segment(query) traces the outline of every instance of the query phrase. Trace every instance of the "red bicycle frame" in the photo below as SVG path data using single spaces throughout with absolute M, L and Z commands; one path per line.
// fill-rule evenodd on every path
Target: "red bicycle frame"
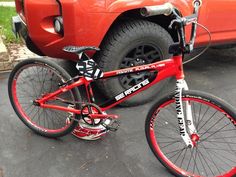
M 103 77 L 98 79 L 105 79 L 122 75 L 135 73 L 140 72 L 153 72 L 157 73 L 154 78 L 150 78 L 146 79 L 138 84 L 122 92 L 106 102 L 100 105 L 102 111 L 105 111 L 113 107 L 127 99 L 152 86 L 160 81 L 169 77 L 175 76 L 177 80 L 180 79 L 184 79 L 184 75 L 182 65 L 182 55 L 173 56 L 173 58 L 160 61 L 150 64 L 142 65 L 113 71 L 105 72 Z M 59 106 L 45 103 L 49 100 L 52 100 L 56 98 L 56 96 L 61 94 L 81 85 L 85 85 L 86 91 L 87 96 L 90 101 L 94 102 L 94 99 L 92 89 L 90 85 L 94 80 L 88 80 L 83 76 L 76 81 L 71 84 L 67 84 L 63 86 L 54 92 L 46 95 L 39 99 L 35 100 L 39 106 L 43 108 L 54 109 L 73 113 L 77 114 L 81 114 L 81 111 L 75 108 Z M 98 116 L 100 118 L 104 117 L 100 114 L 95 115 L 95 117 Z

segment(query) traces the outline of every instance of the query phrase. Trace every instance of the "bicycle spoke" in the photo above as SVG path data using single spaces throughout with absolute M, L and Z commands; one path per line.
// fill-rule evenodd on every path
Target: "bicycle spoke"
M 164 146 L 159 146 L 163 149 L 169 146 L 180 142 L 181 141 L 174 141 L 176 142 L 172 142 Z M 161 141 L 160 143 L 162 143 Z
M 187 170 L 188 171 L 190 165 L 191 159 L 192 161 L 193 149 L 189 150 L 191 151 L 191 154 L 190 159 L 188 163 L 186 171 Z
M 205 118 L 205 116 L 210 109 L 210 107 L 207 107 L 207 108 L 202 117 L 198 122 L 196 126 L 196 129 L 199 131 L 198 127 L 203 119 Z
M 181 149 L 177 149 L 167 152 L 164 153 L 166 154 L 170 154 L 178 152 L 182 150 L 183 149 L 185 149 L 183 148 Z
M 44 86 L 47 72 L 45 72 L 45 73 L 41 87 L 40 92 L 41 93 L 45 92 L 44 91 Z M 48 72 L 48 69 L 47 70 Z
M 170 125 L 170 127 L 168 127 L 168 130 L 170 130 L 178 134 L 180 133 L 177 131 L 176 124 L 174 127 L 174 124 L 170 122 L 168 122 L 168 125 Z M 159 129 L 163 127 L 164 127 L 165 130 L 167 127 L 167 126 L 164 122 L 162 126 L 159 126 Z M 159 125 L 160 125 L 158 122 L 156 123 Z M 173 128 L 170 128 L 171 127 Z
M 184 155 L 181 161 L 180 166 L 181 167 L 182 167 L 184 159 L 185 159 L 186 154 L 188 150 L 188 148 L 186 148 L 184 154 Z
M 195 149 L 195 156 L 193 158 L 194 162 L 193 173 L 195 172 L 195 167 L 197 170 L 198 174 L 200 174 L 200 172 L 198 168 L 197 164 L 196 160 L 197 162 L 197 148 L 193 148 Z
M 203 163 L 200 155 L 201 155 L 199 150 L 198 156 L 201 164 L 201 166 L 202 166 L 204 170 L 206 175 L 208 176 L 208 173 L 205 167 L 206 166 L 202 164 L 205 164 Z M 196 151 L 198 151 L 198 147 L 196 147 Z M 200 174 L 200 173 L 199 172 L 199 174 Z
M 228 153 L 233 156 L 236 154 L 234 153 L 229 152 L 229 149 L 233 152 L 235 152 L 236 150 L 232 150 L 230 146 L 227 146 L 230 148 L 228 149 L 220 149 L 216 147 L 219 147 L 219 145 L 213 142 L 210 143 L 214 146 L 208 149 L 211 149 L 220 150 L 228 152 Z M 207 142 L 209 141 L 204 141 Z M 224 145 L 224 147 L 225 147 L 225 146 Z M 236 163 L 236 162 L 235 161 L 235 163 Z
M 173 140 L 177 140 L 175 138 L 168 136 L 159 132 L 158 131 L 157 136 L 158 134 L 157 139 L 160 138 L 168 138 Z M 162 137 L 158 136 L 161 135 L 162 135 Z
M 221 173 L 218 167 L 215 163 L 208 151 L 206 151 L 206 149 L 204 145 L 202 144 L 204 148 L 204 149 L 208 155 L 211 160 L 212 163 L 215 167 L 219 173 L 220 175 Z M 221 168 L 221 167 L 220 166 L 220 168 Z
M 229 123 L 225 125 L 224 126 L 213 133 L 207 137 L 203 139 L 201 139 L 201 142 L 205 141 L 205 140 L 214 135 L 229 125 L 231 124 Z M 204 134 L 205 134 L 205 133 L 204 132 Z M 201 134 L 201 136 L 202 136 L 202 135 Z
M 214 172 L 212 170 L 209 164 L 208 164 L 207 160 L 210 162 L 211 160 L 208 159 L 207 157 L 206 157 L 201 153 L 201 151 L 199 150 L 199 153 L 201 155 L 202 158 L 205 161 L 205 163 L 208 167 L 209 170 L 209 169 L 214 177 Z M 207 172 L 206 174 L 208 174 Z M 207 159 L 207 160 L 206 159 Z M 204 168 L 205 169 L 205 168 Z
M 212 119 L 217 113 L 217 109 L 206 122 L 197 130 L 200 131 L 211 119 L 212 121 Z
M 186 148 L 181 151 L 180 152 L 175 161 L 173 162 L 176 163 L 179 158 L 180 157 L 182 153 Z
M 197 119 L 196 117 L 195 123 L 197 129 L 197 127 L 198 123 L 200 119 L 202 107 L 202 104 L 200 104 L 199 112 L 198 117 Z

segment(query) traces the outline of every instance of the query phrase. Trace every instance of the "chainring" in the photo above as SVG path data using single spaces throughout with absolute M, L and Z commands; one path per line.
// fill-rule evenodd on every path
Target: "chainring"
M 100 108 L 100 107 L 95 104 L 91 103 L 87 103 L 83 105 L 81 109 L 81 117 L 84 121 L 84 122 L 90 126 L 97 126 L 101 124 L 104 120 L 105 119 L 94 119 L 90 118 L 89 114 L 104 114 Z

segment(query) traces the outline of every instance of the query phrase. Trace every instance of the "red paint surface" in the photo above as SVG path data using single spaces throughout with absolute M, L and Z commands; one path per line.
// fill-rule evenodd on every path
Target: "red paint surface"
M 61 36 L 54 31 L 53 24 L 53 19 L 60 14 L 58 5 L 55 0 L 43 0 L 45 1 L 25 0 L 24 16 L 28 29 L 29 35 L 40 50 L 47 56 L 71 59 L 75 59 L 72 55 L 64 53 L 61 48 L 67 45 L 87 46 L 85 45 L 99 46 L 110 27 L 117 18 L 119 16 L 123 13 L 134 9 L 138 9 L 144 6 L 151 5 L 159 5 L 168 1 L 162 0 L 60 0 L 62 5 L 62 12 L 64 24 L 64 36 Z M 199 22 L 208 28 L 212 35 L 212 44 L 225 43 L 236 43 L 236 25 L 235 21 L 236 13 L 236 1 L 228 0 L 208 0 L 203 2 L 203 4 L 200 10 L 199 18 Z M 181 11 L 184 16 L 192 14 L 192 0 L 168 0 Z M 201 45 L 208 43 L 208 37 L 206 32 L 199 28 L 196 44 Z M 16 0 L 16 9 L 19 14 L 23 14 L 22 8 L 20 4 L 20 0 Z

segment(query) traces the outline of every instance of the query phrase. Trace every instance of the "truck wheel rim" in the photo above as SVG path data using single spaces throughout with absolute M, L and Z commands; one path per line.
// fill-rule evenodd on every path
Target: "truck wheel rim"
M 147 64 L 162 60 L 164 58 L 163 57 L 159 48 L 156 46 L 152 44 L 141 44 L 134 48 L 129 51 L 122 60 L 120 64 L 120 69 Z M 124 75 L 119 77 L 119 79 L 121 86 L 125 89 L 127 89 L 139 83 L 144 80 L 153 76 L 154 74 L 155 73 L 145 72 L 141 72 L 143 73 L 139 73 Z

